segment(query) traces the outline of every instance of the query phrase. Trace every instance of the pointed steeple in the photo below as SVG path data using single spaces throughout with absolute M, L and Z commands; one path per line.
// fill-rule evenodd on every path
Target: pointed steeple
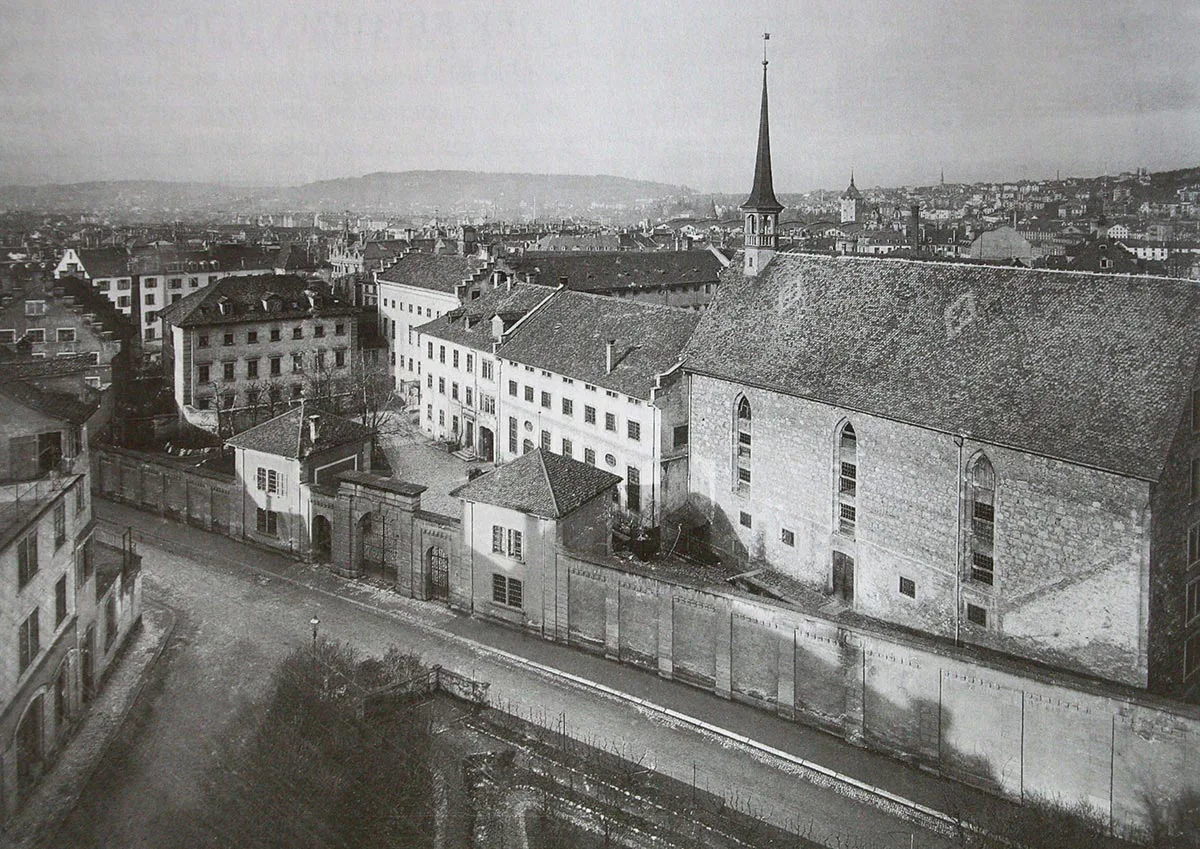
M 774 194 L 771 164 L 768 109 L 767 74 L 767 59 L 763 59 L 763 79 L 758 143 L 754 178 L 752 189 L 748 198 L 741 206 L 742 211 L 772 212 L 777 213 L 784 209 Z

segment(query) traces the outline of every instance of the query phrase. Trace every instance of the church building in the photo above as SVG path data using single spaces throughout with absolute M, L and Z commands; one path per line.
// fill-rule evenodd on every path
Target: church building
M 775 571 L 811 594 L 821 606 L 1008 656 L 1179 696 L 1200 694 L 1200 292 L 1192 281 L 777 252 L 764 70 L 760 132 L 753 189 L 745 205 L 746 244 L 744 262 L 732 264 L 682 357 L 690 383 L 689 488 L 692 512 L 706 519 L 709 543 L 727 561 Z

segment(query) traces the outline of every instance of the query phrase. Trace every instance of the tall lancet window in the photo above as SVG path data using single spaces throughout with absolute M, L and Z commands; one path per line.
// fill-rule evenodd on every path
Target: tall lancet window
M 837 492 L 835 506 L 838 532 L 843 536 L 852 537 L 856 536 L 857 521 L 858 465 L 856 432 L 848 421 L 839 432 L 837 444 Z
M 734 454 L 735 468 L 735 489 L 741 491 L 748 490 L 751 484 L 752 476 L 751 464 L 752 458 L 752 415 L 751 406 L 748 400 L 742 395 L 735 404 Z
M 974 460 L 969 469 L 967 485 L 967 507 L 970 523 L 968 540 L 970 577 L 972 581 L 988 585 L 994 585 L 995 575 L 994 542 L 995 538 L 995 476 L 993 468 L 986 456 L 980 454 Z

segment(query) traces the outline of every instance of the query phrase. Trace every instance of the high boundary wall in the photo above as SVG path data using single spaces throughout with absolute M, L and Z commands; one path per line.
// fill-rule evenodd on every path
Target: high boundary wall
M 198 468 L 184 468 L 147 453 L 108 446 L 93 451 L 92 490 L 102 496 L 153 512 L 161 516 L 238 538 L 243 536 L 240 492 L 235 478 Z
M 905 635 L 846 625 L 733 589 L 690 586 L 557 551 L 559 580 L 566 582 L 567 616 L 546 636 L 824 729 L 851 742 L 888 753 L 920 766 L 1018 800 L 1047 799 L 1065 806 L 1086 805 L 1118 835 L 1147 823 L 1148 803 L 1175 800 L 1188 791 L 1200 792 L 1200 709 L 1153 698 L 1133 690 L 991 657 Z

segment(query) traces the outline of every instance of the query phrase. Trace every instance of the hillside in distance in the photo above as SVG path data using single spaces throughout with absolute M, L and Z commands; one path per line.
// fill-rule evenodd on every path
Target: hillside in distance
M 473 213 L 499 217 L 588 215 L 617 211 L 634 212 L 667 198 L 695 194 L 686 187 L 605 175 L 564 175 L 446 171 L 383 172 L 281 187 L 249 187 L 212 183 L 149 181 L 123 181 L 0 187 L 0 209 L 54 212 L 77 211 L 198 211 L 230 209 L 241 211 L 283 211 L 339 213 L 345 210 L 396 215 Z
M 584 213 L 590 208 L 630 208 L 667 197 L 694 193 L 685 187 L 605 175 L 563 175 L 426 170 L 398 172 L 379 172 L 359 177 L 321 181 L 285 189 L 269 200 L 285 206 L 314 211 L 371 210 L 400 213 L 415 211 L 473 211 L 492 210 L 499 216 L 555 211 Z

